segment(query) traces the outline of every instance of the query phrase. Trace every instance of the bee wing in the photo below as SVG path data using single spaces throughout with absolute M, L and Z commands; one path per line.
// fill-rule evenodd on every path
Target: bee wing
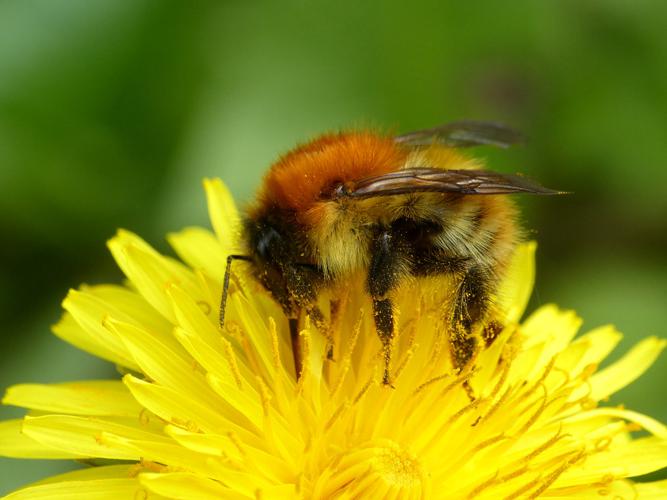
M 439 143 L 454 147 L 467 147 L 481 145 L 491 145 L 505 148 L 523 141 L 523 135 L 505 125 L 496 122 L 484 121 L 464 120 L 441 125 L 431 128 L 411 132 L 395 137 L 395 141 L 410 146 L 419 146 Z
M 469 195 L 505 194 L 523 193 L 544 195 L 563 194 L 563 192 L 549 189 L 521 176 L 481 170 L 446 170 L 431 168 L 415 168 L 367 178 L 343 184 L 335 190 L 334 197 L 365 198 L 424 192 L 455 193 Z

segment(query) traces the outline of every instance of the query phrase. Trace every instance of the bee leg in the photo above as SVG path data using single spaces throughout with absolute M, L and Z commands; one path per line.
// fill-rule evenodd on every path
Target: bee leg
M 465 274 L 458 288 L 451 318 L 452 326 L 450 338 L 450 352 L 454 368 L 461 370 L 468 365 L 477 353 L 479 345 L 476 329 L 484 318 L 489 308 L 489 292 L 491 280 L 489 273 L 478 267 L 472 267 Z M 470 398 L 475 399 L 472 389 L 468 383 L 464 381 L 464 386 Z
M 377 332 L 382 344 L 385 365 L 383 379 L 384 385 L 391 385 L 390 368 L 394 330 L 393 306 L 388 294 L 397 286 L 401 277 L 401 269 L 405 269 L 405 250 L 399 235 L 394 234 L 388 229 L 383 229 L 377 235 L 372 244 L 371 251 L 371 259 L 367 281 L 368 290 L 373 300 L 373 312 Z
M 297 380 L 301 377 L 302 371 L 302 367 L 301 350 L 299 334 L 298 318 L 289 318 L 288 321 L 290 333 L 290 337 L 295 370 L 295 375 Z
M 219 312 L 219 327 L 221 331 L 223 330 L 225 317 L 227 299 L 231 274 L 231 265 L 234 260 L 240 260 L 248 262 L 252 260 L 249 256 L 232 254 L 227 256 L 226 263 L 225 272 L 223 280 L 223 287 L 221 296 L 221 300 Z
M 504 328 L 503 324 L 496 319 L 490 321 L 485 325 L 481 335 L 486 347 L 492 346 L 492 344 Z
M 375 322 L 378 335 L 382 343 L 383 349 L 384 364 L 383 385 L 391 385 L 390 370 L 392 341 L 393 339 L 394 325 L 391 299 L 373 299 L 373 309 Z
M 288 314 L 292 347 L 296 376 L 297 380 L 301 377 L 303 366 L 301 343 L 299 333 L 299 320 L 303 311 L 310 315 L 311 319 L 318 328 L 323 320 L 323 316 L 315 304 L 317 293 L 316 283 L 320 277 L 309 267 L 290 262 L 281 264 L 281 276 L 284 280 L 286 293 L 283 299 L 283 308 Z
M 330 310 L 331 322 L 332 324 L 336 323 L 338 317 L 341 312 L 341 299 L 331 299 L 329 302 L 330 306 Z

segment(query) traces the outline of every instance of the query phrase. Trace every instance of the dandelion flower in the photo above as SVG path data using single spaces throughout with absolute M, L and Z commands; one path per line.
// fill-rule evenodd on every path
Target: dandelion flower
M 383 358 L 362 287 L 349 286 L 331 323 L 335 338 L 334 359 L 326 357 L 326 339 L 307 322 L 300 334 L 304 364 L 300 378 L 295 376 L 288 330 L 279 306 L 238 266 L 233 279 L 224 331 L 217 326 L 218 308 L 226 255 L 235 251 L 237 215 L 232 199 L 220 181 L 205 182 L 214 232 L 191 227 L 168 238 L 182 262 L 158 253 L 136 235 L 121 230 L 108 246 L 127 279 L 127 285 L 84 286 L 70 292 L 62 304 L 66 312 L 54 329 L 57 336 L 86 351 L 116 364 L 124 375 L 119 380 L 87 381 L 49 385 L 24 384 L 9 388 L 2 402 L 30 410 L 24 418 L 0 422 L 0 455 L 21 458 L 74 459 L 98 464 L 20 489 L 5 498 L 95 499 L 402 498 L 667 498 L 667 482 L 639 483 L 630 479 L 667 466 L 667 428 L 654 419 L 623 408 L 604 406 L 605 399 L 640 376 L 655 360 L 666 343 L 653 337 L 642 341 L 618 361 L 601 370 L 597 368 L 622 337 L 613 327 L 605 326 L 575 338 L 581 322 L 575 314 L 548 304 L 519 324 L 532 286 L 534 243 L 520 246 L 497 301 L 507 318 L 505 331 L 461 373 L 452 368 L 447 349 L 447 332 L 430 284 L 407 285 L 396 300 L 399 313 L 393 360 L 393 388 L 382 383 Z

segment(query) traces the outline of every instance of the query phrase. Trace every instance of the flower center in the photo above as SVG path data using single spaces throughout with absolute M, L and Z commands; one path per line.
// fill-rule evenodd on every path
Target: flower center
M 393 441 L 382 439 L 348 451 L 333 462 L 319 478 L 315 487 L 316 498 L 327 498 L 336 497 L 344 493 L 349 498 L 421 498 L 428 493 L 427 478 L 418 459 Z
M 372 470 L 388 485 L 395 486 L 400 488 L 418 485 L 422 479 L 422 473 L 421 466 L 415 457 L 406 451 L 401 449 L 397 444 L 389 447 L 383 447 L 377 449 L 375 458 L 372 462 Z

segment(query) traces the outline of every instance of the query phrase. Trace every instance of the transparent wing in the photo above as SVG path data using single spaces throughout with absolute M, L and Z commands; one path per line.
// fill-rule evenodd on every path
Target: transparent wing
M 438 143 L 454 147 L 467 147 L 481 145 L 489 145 L 506 148 L 514 144 L 523 142 L 523 136 L 515 130 L 505 125 L 496 122 L 484 121 L 465 120 L 445 124 L 431 128 L 411 132 L 395 137 L 395 141 L 410 146 L 420 146 Z
M 334 197 L 365 198 L 423 192 L 457 193 L 468 195 L 507 194 L 522 193 L 544 195 L 565 194 L 561 191 L 557 191 L 546 188 L 531 180 L 519 175 L 506 174 L 482 170 L 446 170 L 431 168 L 417 168 L 403 170 L 350 182 L 338 186 L 334 192 Z

